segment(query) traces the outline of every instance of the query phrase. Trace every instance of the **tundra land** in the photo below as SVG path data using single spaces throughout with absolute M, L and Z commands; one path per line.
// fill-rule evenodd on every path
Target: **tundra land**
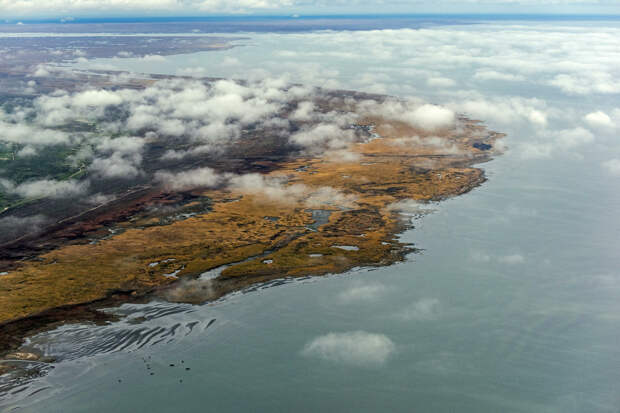
M 482 123 L 437 106 L 380 95 L 305 87 L 276 79 L 253 82 L 161 76 L 133 76 L 114 72 L 70 73 L 49 72 L 32 79 L 20 73 L 6 74 L 2 81 L 13 86 L 0 97 L 0 335 L 0 352 L 9 358 L 17 358 L 25 337 L 63 323 L 80 321 L 107 322 L 112 318 L 100 309 L 130 301 L 135 302 L 158 298 L 176 302 L 205 303 L 257 284 L 280 279 L 342 273 L 355 267 L 391 265 L 416 249 L 398 240 L 398 234 L 412 223 L 409 217 L 425 214 L 434 203 L 469 191 L 485 181 L 484 171 L 474 166 L 501 152 L 500 133 L 487 130 Z

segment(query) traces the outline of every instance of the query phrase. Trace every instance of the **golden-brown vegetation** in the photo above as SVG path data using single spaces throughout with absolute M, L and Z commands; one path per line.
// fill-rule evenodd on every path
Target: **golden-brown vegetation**
M 394 238 L 403 223 L 388 205 L 404 199 L 425 201 L 442 199 L 468 191 L 483 181 L 483 172 L 469 165 L 488 159 L 488 154 L 472 147 L 472 137 L 483 129 L 471 121 L 462 133 L 445 133 L 442 140 L 427 136 L 410 138 L 418 133 L 406 125 L 377 119 L 367 119 L 383 137 L 348 148 L 358 158 L 354 161 L 335 161 L 329 158 L 297 158 L 283 164 L 274 174 L 287 176 L 289 185 L 302 184 L 309 188 L 331 187 L 345 195 L 349 201 L 346 206 L 331 204 L 320 207 L 331 212 L 329 221 L 316 230 L 309 228 L 313 221 L 311 212 L 303 201 L 281 202 L 264 196 L 226 190 L 211 190 L 204 193 L 213 203 L 209 212 L 167 225 L 138 225 L 134 222 L 119 223 L 125 230 L 115 236 L 90 244 L 64 246 L 26 262 L 0 279 L 0 323 L 32 315 L 56 307 L 99 300 L 115 291 L 131 291 L 138 295 L 175 282 L 177 278 L 188 278 L 230 263 L 212 283 L 209 298 L 216 298 L 233 290 L 276 278 L 337 273 L 357 266 L 384 265 L 402 259 L 408 248 Z M 499 135 L 487 135 L 485 142 L 492 143 Z M 354 248 L 343 249 L 336 246 L 349 246 Z

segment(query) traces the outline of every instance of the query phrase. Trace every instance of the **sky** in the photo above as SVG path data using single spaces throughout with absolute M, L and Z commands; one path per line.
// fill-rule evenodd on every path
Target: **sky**
M 91 16 L 103 17 L 132 16 L 188 16 L 238 14 L 251 14 L 287 15 L 300 14 L 314 15 L 331 14 L 383 14 L 387 13 L 402 14 L 431 13 L 451 14 L 462 13 L 500 13 L 505 14 L 528 13 L 573 14 L 620 14 L 620 2 L 616 0 L 330 0 L 159 0 L 0 0 L 0 19 L 8 19 L 20 17 L 43 18 Z

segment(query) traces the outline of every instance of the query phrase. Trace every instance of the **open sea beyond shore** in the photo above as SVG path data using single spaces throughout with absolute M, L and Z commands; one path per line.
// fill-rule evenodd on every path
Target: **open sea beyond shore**
M 57 360 L 44 375 L 12 390 L 0 400 L 2 411 L 43 412 L 297 411 L 550 412 L 617 412 L 620 407 L 620 219 L 620 166 L 614 169 L 614 159 L 620 158 L 620 89 L 614 89 L 620 78 L 620 24 L 613 21 L 510 21 L 501 19 L 462 25 L 435 25 L 419 30 L 398 27 L 396 31 L 308 31 L 289 33 L 244 30 L 244 38 L 229 50 L 152 58 L 87 59 L 72 66 L 84 70 L 128 70 L 146 73 L 243 78 L 284 77 L 289 82 L 421 98 L 485 121 L 491 129 L 507 133 L 505 154 L 482 166 L 489 180 L 473 192 L 433 205 L 434 212 L 413 220 L 415 228 L 402 233 L 402 239 L 423 250 L 403 263 L 387 267 L 355 270 L 346 274 L 271 283 L 200 306 L 159 302 L 126 305 L 110 310 L 128 317 L 105 326 L 67 325 L 32 338 L 29 344 Z

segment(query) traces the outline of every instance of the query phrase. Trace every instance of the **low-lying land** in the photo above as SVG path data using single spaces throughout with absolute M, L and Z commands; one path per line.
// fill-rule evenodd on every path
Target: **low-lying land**
M 114 199 L 86 209 L 77 209 L 68 216 L 59 211 L 54 222 L 35 234 L 14 237 L 3 244 L 0 284 L 0 352 L 17 349 L 24 336 L 67 320 L 106 320 L 96 309 L 109 305 L 156 295 L 172 301 L 199 303 L 219 298 L 231 292 L 274 279 L 340 273 L 355 267 L 387 265 L 403 259 L 414 248 L 399 241 L 397 235 L 408 223 L 401 214 L 421 214 L 428 203 L 465 193 L 485 181 L 483 170 L 472 167 L 491 158 L 500 134 L 489 131 L 478 122 L 460 116 L 452 126 L 429 130 L 379 113 L 359 109 L 358 103 L 370 97 L 332 91 L 314 102 L 319 112 L 336 117 L 345 110 L 357 115 L 355 123 L 346 128 L 350 141 L 335 149 L 315 151 L 290 145 L 283 133 L 273 135 L 263 126 L 244 132 L 233 147 L 213 155 L 198 154 L 175 163 L 165 163 L 170 178 L 158 183 L 142 178 L 105 187 L 116 192 Z M 161 139 L 149 142 L 143 158 L 151 160 L 140 178 L 158 170 L 165 147 Z M 295 122 L 291 114 L 300 102 L 290 103 L 278 116 L 291 119 L 290 134 L 308 129 L 316 121 L 305 119 Z M 209 184 L 179 185 L 193 170 L 208 167 L 215 177 Z M 33 200 L 26 207 L 36 212 L 52 201 Z M 87 176 L 91 166 L 82 167 Z

